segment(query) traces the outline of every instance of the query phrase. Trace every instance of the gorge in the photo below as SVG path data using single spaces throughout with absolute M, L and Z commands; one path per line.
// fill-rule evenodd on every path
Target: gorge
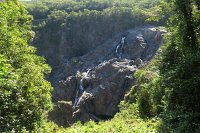
M 109 39 L 102 44 L 97 47 L 84 55 L 76 58 L 76 63 L 72 60 L 67 59 L 67 62 L 63 61 L 60 65 L 57 70 L 54 71 L 50 78 L 52 82 L 55 89 L 53 95 L 53 99 L 56 104 L 54 110 L 50 112 L 49 119 L 55 122 L 59 125 L 65 126 L 65 127 L 70 125 L 77 121 L 86 122 L 90 120 L 98 121 L 107 119 L 113 117 L 118 111 L 118 104 L 123 98 L 126 92 L 134 85 L 135 79 L 133 75 L 135 71 L 136 71 L 146 65 L 153 57 L 160 46 L 163 42 L 163 37 L 166 32 L 164 28 L 161 27 L 149 26 L 134 28 L 115 35 L 114 37 Z M 126 33 L 126 37 L 124 36 Z
M 200 0 L 86 0 L 0 0 L 0 132 L 7 133 L 111 133 L 200 133 L 200 26 Z

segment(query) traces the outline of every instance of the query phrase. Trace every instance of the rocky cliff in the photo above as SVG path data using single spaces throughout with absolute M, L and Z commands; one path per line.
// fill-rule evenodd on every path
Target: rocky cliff
M 73 123 L 77 121 L 86 122 L 90 120 L 98 121 L 111 118 L 119 111 L 117 106 L 123 98 L 125 94 L 134 84 L 135 79 L 134 79 L 133 75 L 136 70 L 141 68 L 151 60 L 155 54 L 157 50 L 163 42 L 163 34 L 167 32 L 161 27 L 146 26 L 140 28 L 128 30 L 122 33 L 116 35 L 101 45 L 90 51 L 86 54 L 80 57 L 69 59 L 63 59 L 60 64 L 59 69 L 55 70 L 52 74 L 50 79 L 55 89 L 53 97 L 55 104 L 54 110 L 49 114 L 49 118 L 58 124 L 64 126 L 68 126 Z

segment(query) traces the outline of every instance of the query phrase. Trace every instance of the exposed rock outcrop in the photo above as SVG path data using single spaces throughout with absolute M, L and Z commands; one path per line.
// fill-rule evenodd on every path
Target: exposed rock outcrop
M 161 28 L 149 27 L 140 28 L 126 31 L 125 32 L 115 36 L 113 39 L 110 39 L 103 44 L 99 46 L 85 55 L 81 57 L 68 60 L 67 59 L 62 62 L 59 70 L 55 71 L 52 77 L 53 84 L 55 88 L 54 97 L 54 101 L 58 103 L 53 112 L 49 116 L 50 119 L 61 125 L 66 126 L 75 122 L 79 120 L 85 122 L 92 120 L 98 121 L 102 119 L 107 119 L 112 117 L 119 111 L 117 106 L 122 98 L 123 100 L 124 95 L 132 85 L 134 85 L 134 81 L 133 73 L 138 69 L 145 65 L 155 54 L 157 50 L 163 42 L 163 33 L 167 32 Z M 120 50 L 121 50 L 120 56 L 116 54 L 116 48 L 121 45 L 123 45 Z M 69 102 L 58 102 L 59 101 L 71 101 L 71 105 Z
M 56 123 L 61 126 L 68 127 L 66 126 L 70 126 L 71 125 L 69 124 L 74 122 L 72 118 L 73 113 L 72 106 L 72 102 L 60 101 L 58 101 L 54 107 L 54 110 L 53 111 L 49 113 L 49 119 L 53 120 Z

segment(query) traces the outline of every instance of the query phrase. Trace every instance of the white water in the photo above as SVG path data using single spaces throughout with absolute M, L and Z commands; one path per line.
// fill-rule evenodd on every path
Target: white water
M 117 46 L 115 52 L 118 58 L 121 59 L 122 58 L 123 50 L 123 49 L 125 42 L 126 37 L 122 37 L 120 42 Z
M 80 84 L 79 88 L 81 92 L 84 91 L 83 82 L 83 77 L 80 81 Z
M 75 99 L 74 103 L 73 108 L 76 106 L 79 98 L 78 99 L 79 95 L 79 90 L 77 90 Z
M 141 35 L 141 34 L 136 37 L 141 43 L 140 44 L 140 45 L 142 48 L 146 48 L 147 43 L 145 41 L 143 35 Z
M 79 105 L 81 95 L 84 91 L 85 90 L 83 86 L 83 79 L 88 77 L 89 73 L 91 70 L 92 69 L 88 69 L 87 72 L 83 72 L 82 75 L 82 79 L 81 77 L 79 88 L 76 93 L 76 97 L 75 98 L 73 107 L 75 107 L 78 103 Z

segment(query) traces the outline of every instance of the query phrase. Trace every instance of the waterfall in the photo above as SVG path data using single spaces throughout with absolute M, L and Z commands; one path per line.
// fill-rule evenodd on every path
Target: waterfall
M 88 75 L 91 70 L 90 68 L 89 68 L 86 73 L 86 77 L 88 77 Z
M 79 98 L 79 90 L 77 90 L 74 102 L 73 108 L 76 106 Z
M 76 97 L 75 98 L 73 107 L 75 107 L 80 101 L 81 94 L 84 92 L 83 81 L 83 77 L 80 81 L 80 84 L 78 90 L 77 88 Z
M 84 91 L 83 82 L 83 77 L 80 81 L 80 84 L 79 88 L 80 92 L 83 92 Z
M 115 52 L 118 58 L 121 59 L 122 57 L 122 56 L 124 49 L 125 41 L 126 37 L 124 35 L 121 39 L 120 43 L 117 45 Z
M 92 69 L 88 69 L 87 72 L 83 72 L 82 75 L 83 75 L 80 81 L 79 89 L 77 89 L 76 96 L 74 102 L 73 108 L 80 102 L 80 98 L 82 94 L 84 91 L 83 83 L 83 79 L 88 77 L 89 73 L 91 70 Z
M 146 48 L 147 42 L 144 38 L 142 34 L 141 34 L 136 37 L 141 43 L 140 44 L 140 45 L 142 48 Z

